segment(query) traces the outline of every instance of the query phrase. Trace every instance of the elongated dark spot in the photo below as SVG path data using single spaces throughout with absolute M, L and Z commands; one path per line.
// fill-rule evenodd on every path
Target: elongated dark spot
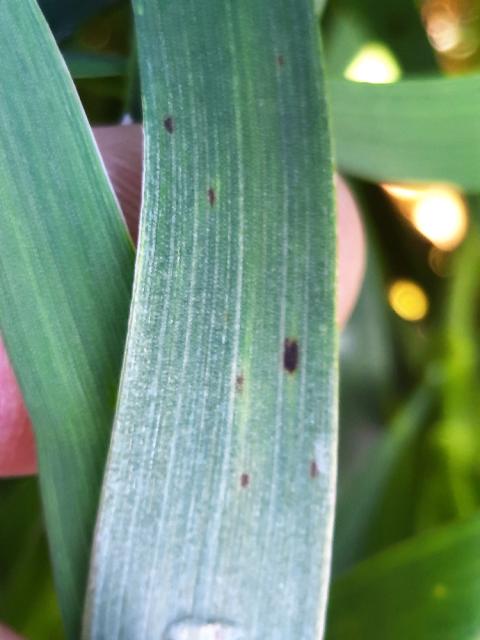
M 244 473 L 242 473 L 240 481 L 242 489 L 243 488 L 247 488 L 250 482 L 250 477 L 248 474 Z
M 310 477 L 313 479 L 319 476 L 319 470 L 317 464 L 315 460 L 312 460 L 310 464 Z
M 296 340 L 287 338 L 284 342 L 284 355 L 283 359 L 284 365 L 285 370 L 292 374 L 298 368 L 299 352 L 298 344 Z
M 208 191 L 208 198 L 209 202 L 212 207 L 215 205 L 216 199 L 216 194 L 214 189 L 213 188 L 209 188 Z
M 168 116 L 168 117 L 164 119 L 164 126 L 167 132 L 171 134 L 174 132 L 174 122 L 172 117 L 170 116 Z
M 284 66 L 285 62 L 285 59 L 283 55 L 278 55 L 277 58 L 277 62 L 278 66 Z
M 236 389 L 239 393 L 240 392 L 243 390 L 244 380 L 243 374 L 239 374 L 236 378 Z

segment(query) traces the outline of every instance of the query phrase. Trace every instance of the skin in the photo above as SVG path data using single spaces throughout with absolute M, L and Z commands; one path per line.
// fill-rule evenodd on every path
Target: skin
M 137 241 L 138 220 L 141 200 L 142 156 L 142 131 L 139 125 L 96 128 L 94 132 L 97 143 L 133 239 Z M 25 405 L 7 354 L 0 337 L 0 477 L 29 475 L 36 473 L 36 461 L 34 435 Z M 344 326 L 353 309 L 359 293 L 365 269 L 365 242 L 359 214 L 351 193 L 343 180 L 337 176 L 338 234 L 338 276 L 339 280 L 337 312 L 339 326 Z M 17 635 L 0 624 L 0 640 L 21 640 Z
M 10 630 L 6 627 L 0 624 L 0 640 L 22 640 L 22 638 Z

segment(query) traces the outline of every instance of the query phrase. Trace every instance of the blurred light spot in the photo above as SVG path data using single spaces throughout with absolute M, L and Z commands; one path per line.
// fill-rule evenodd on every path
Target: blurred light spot
M 409 202 L 413 201 L 417 199 L 419 195 L 419 188 L 414 186 L 391 184 L 386 183 L 381 185 L 386 192 L 391 196 L 396 199 L 404 201 Z
M 434 244 L 439 249 L 450 251 L 457 247 L 465 237 L 468 224 L 467 212 L 464 200 L 453 188 L 445 187 L 432 187 L 424 192 L 415 203 L 412 214 L 412 223 L 418 231 Z
M 390 305 L 397 315 L 405 320 L 413 322 L 423 319 L 428 314 L 429 304 L 427 296 L 422 288 L 417 284 L 412 281 L 402 279 L 394 282 L 391 286 L 388 293 L 388 297 Z
M 432 591 L 434 598 L 439 599 L 443 599 L 447 597 L 448 591 L 447 587 L 442 583 L 439 583 L 435 584 Z
M 347 79 L 358 82 L 375 83 L 392 83 L 397 81 L 401 76 L 401 69 L 396 59 L 391 51 L 385 45 L 378 43 L 370 43 L 361 48 L 360 50 L 345 70 L 344 75 Z
M 464 199 L 459 191 L 450 185 L 442 184 L 395 184 L 385 183 L 381 185 L 383 189 L 393 200 L 400 214 L 412 224 L 414 228 L 439 249 L 443 251 L 452 251 L 463 241 L 468 229 L 468 210 Z

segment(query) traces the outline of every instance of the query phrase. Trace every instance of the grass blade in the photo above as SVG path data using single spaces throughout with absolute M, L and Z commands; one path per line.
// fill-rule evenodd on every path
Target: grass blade
M 78 79 L 113 77 L 125 75 L 127 70 L 127 63 L 125 58 L 121 56 L 113 54 L 94 54 L 86 52 L 71 50 L 66 50 L 62 52 L 66 63 L 73 78 Z
M 329 570 L 335 481 L 337 372 L 334 302 L 335 246 L 330 147 L 318 35 L 311 0 L 244 0 L 241 4 L 216 0 L 205 2 L 149 0 L 134 3 L 144 95 L 146 180 L 134 296 L 124 370 L 95 543 L 84 638 L 213 638 L 314 640 L 322 634 Z
M 0 256 L 0 327 L 35 428 L 39 460 L 40 480 L 56 583 L 69 637 L 78 637 L 77 626 L 83 600 L 91 536 L 114 407 L 126 326 L 133 257 L 132 247 L 68 72 L 34 0 L 0 2 L 0 49 L 2 68 L 0 127 L 0 166 L 2 207 L 0 214 L 1 251 Z
M 470 192 L 480 191 L 480 175 L 477 169 L 480 163 L 480 128 L 475 97 L 480 87 L 480 74 L 464 77 L 409 80 L 389 85 L 362 84 L 345 81 L 332 81 L 330 85 L 333 107 L 333 120 L 338 164 L 343 172 L 373 181 L 443 181 L 456 183 Z

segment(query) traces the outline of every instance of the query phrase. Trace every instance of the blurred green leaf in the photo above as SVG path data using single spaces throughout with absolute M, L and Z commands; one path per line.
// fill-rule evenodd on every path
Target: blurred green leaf
M 349 573 L 334 582 L 330 604 L 327 640 L 436 640 L 471 640 L 477 637 L 480 624 L 480 558 L 478 548 L 480 537 L 480 521 L 477 517 L 470 521 L 458 524 L 423 535 L 366 561 Z
M 478 430 L 478 418 L 480 407 L 478 392 L 480 386 L 478 342 L 478 297 L 480 289 L 480 237 L 477 229 L 472 226 L 466 240 L 453 257 L 451 264 L 451 274 L 447 283 L 439 341 L 441 350 L 439 356 L 439 380 L 440 414 L 426 435 L 420 462 L 422 471 L 418 484 L 417 529 L 422 530 L 461 517 L 465 518 L 476 512 L 480 506 L 480 434 Z
M 127 62 L 125 58 L 121 56 L 112 54 L 96 54 L 79 51 L 69 50 L 64 50 L 62 53 L 71 75 L 75 79 L 112 77 L 124 75 L 127 69 Z
M 61 640 L 64 636 L 52 580 L 46 538 L 43 526 L 41 508 L 36 478 L 27 478 L 0 482 L 0 507 L 2 518 L 2 525 L 0 529 L 0 620 L 7 624 L 26 637 L 33 638 L 47 638 L 51 640 Z
M 477 111 L 476 96 L 480 88 L 480 76 L 472 75 L 467 77 L 408 80 L 386 85 L 377 85 L 335 80 L 330 83 L 334 136 L 338 165 L 345 173 L 376 182 L 389 181 L 442 181 L 454 183 L 472 192 L 480 190 L 480 122 Z
M 413 396 L 399 412 L 385 432 L 371 448 L 362 466 L 350 479 L 339 495 L 337 507 L 334 552 L 334 573 L 341 573 L 363 558 L 369 549 L 369 537 L 375 530 L 380 509 L 390 481 L 397 469 L 398 464 L 420 430 L 432 406 L 432 393 L 427 385 L 420 385 Z M 388 520 L 388 515 L 383 511 L 382 518 Z

